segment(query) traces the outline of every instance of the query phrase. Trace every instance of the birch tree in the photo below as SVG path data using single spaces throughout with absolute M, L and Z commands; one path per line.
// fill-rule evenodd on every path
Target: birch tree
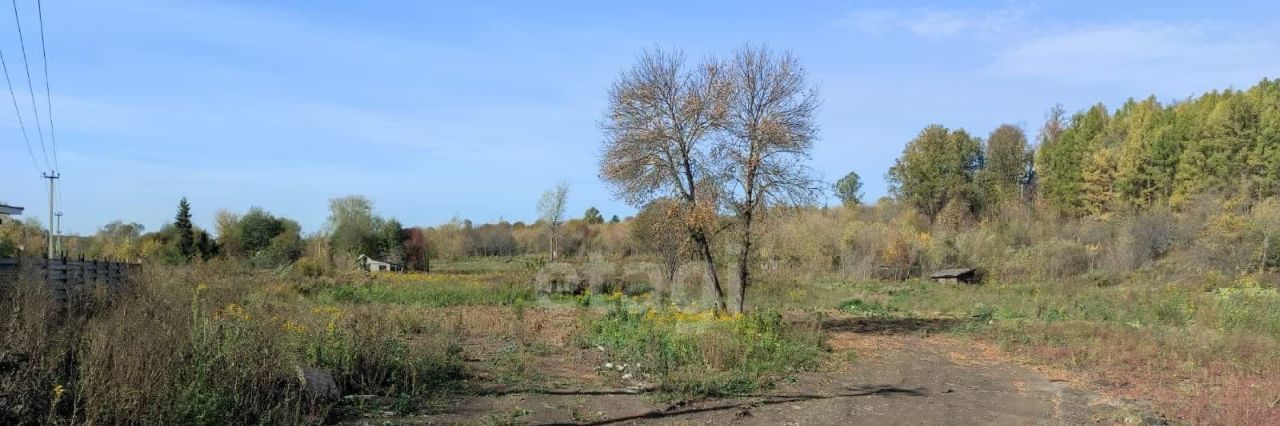
M 558 257 L 558 239 L 565 215 L 569 186 L 567 182 L 562 182 L 544 192 L 538 204 L 539 217 L 547 228 L 549 239 L 549 247 L 551 259 L 555 261 Z

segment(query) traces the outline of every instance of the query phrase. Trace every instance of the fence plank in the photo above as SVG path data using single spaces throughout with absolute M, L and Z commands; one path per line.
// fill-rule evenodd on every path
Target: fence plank
M 28 258 L 24 259 L 0 258 L 0 286 L 13 282 L 25 276 L 40 279 L 49 287 L 55 299 L 61 302 L 86 294 L 95 286 L 102 286 L 111 290 L 117 290 L 127 284 L 133 274 L 137 272 L 141 265 L 128 263 L 93 260 L 45 259 Z

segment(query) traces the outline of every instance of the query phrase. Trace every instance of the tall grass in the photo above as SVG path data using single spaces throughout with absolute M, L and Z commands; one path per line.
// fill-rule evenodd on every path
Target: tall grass
M 247 273 L 220 263 L 171 269 L 153 266 L 123 293 L 99 296 L 76 306 L 54 306 L 40 284 L 21 283 L 5 287 L 0 316 L 7 321 L 0 328 L 0 423 L 107 423 L 184 424 L 302 423 L 324 422 L 340 401 L 312 391 L 298 379 L 302 368 L 315 368 L 330 373 L 339 394 L 364 394 L 405 401 L 449 390 L 463 375 L 461 355 L 453 330 L 404 309 L 321 305 L 281 289 L 290 287 L 271 276 Z

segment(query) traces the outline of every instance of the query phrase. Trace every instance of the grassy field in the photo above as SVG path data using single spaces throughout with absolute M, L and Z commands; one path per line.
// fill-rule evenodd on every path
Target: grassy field
M 318 289 L 310 297 L 315 300 L 327 303 L 384 304 L 438 307 L 480 305 L 510 305 L 535 299 L 533 287 L 527 278 L 514 273 L 494 272 L 479 273 L 431 273 L 381 274 L 361 282 L 348 282 Z
M 0 314 L 6 320 L 0 332 L 0 423 L 324 423 L 370 411 L 408 413 L 434 409 L 459 395 L 543 390 L 582 383 L 561 383 L 564 369 L 582 371 L 617 366 L 622 383 L 667 401 L 759 393 L 800 373 L 855 359 L 857 354 L 832 352 L 827 346 L 823 320 L 836 316 L 864 318 L 863 324 L 881 324 L 871 333 L 945 334 L 992 344 L 1023 361 L 1063 370 L 1121 397 L 1153 401 L 1162 412 L 1193 423 L 1255 423 L 1280 416 L 1280 294 L 1248 277 L 1215 289 L 1129 282 L 1102 287 L 1087 282 L 1007 283 L 961 286 L 919 281 L 852 281 L 840 279 L 765 279 L 750 291 L 751 311 L 744 315 L 722 315 L 677 305 L 654 294 L 604 294 L 549 297 L 535 293 L 530 272 L 507 262 L 480 259 L 442 273 L 356 273 L 306 277 L 285 272 L 255 271 L 217 262 L 187 267 L 151 267 L 125 294 L 83 301 L 70 309 L 59 309 L 32 286 L 6 287 Z M 313 368 L 331 375 L 336 399 L 297 379 L 301 370 Z
M 618 294 L 548 299 L 535 296 L 529 276 L 510 270 L 414 274 L 341 274 L 316 278 L 253 270 L 216 262 L 188 267 L 150 267 L 128 292 L 96 297 L 65 310 L 51 303 L 37 285 L 23 284 L 4 288 L 0 316 L 6 319 L 0 337 L 0 423 L 321 423 L 372 410 L 408 413 L 431 408 L 454 395 L 531 388 L 545 379 L 540 360 L 565 351 L 605 348 L 610 358 L 633 364 L 632 370 L 657 384 L 654 390 L 670 398 L 733 394 L 766 387 L 788 373 L 812 367 L 822 355 L 820 332 L 800 332 L 771 311 L 739 317 L 721 317 L 652 304 Z M 298 379 L 306 369 L 320 369 L 332 378 L 331 390 Z M 539 334 L 566 335 L 560 348 L 532 336 Z M 546 322 L 547 317 L 566 317 L 570 321 Z
M 928 329 L 995 343 L 1003 349 L 1035 363 L 1080 373 L 1092 382 L 1113 389 L 1116 394 L 1155 401 L 1163 411 L 1194 423 L 1256 424 L 1280 415 L 1280 294 L 1248 277 L 1224 287 L 1208 290 L 1196 287 L 1131 283 L 1101 287 L 1087 283 L 989 283 L 981 286 L 945 285 L 922 281 L 890 282 L 849 282 L 837 280 L 768 283 L 759 287 L 754 299 L 764 306 L 785 309 L 821 307 L 869 317 L 945 320 Z

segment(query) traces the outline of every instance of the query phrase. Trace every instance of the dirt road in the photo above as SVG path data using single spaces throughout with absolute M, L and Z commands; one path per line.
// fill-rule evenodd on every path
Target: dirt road
M 352 423 L 379 424 L 387 420 L 400 424 L 519 424 L 542 425 L 564 424 L 833 425 L 1005 425 L 1164 424 L 1160 418 L 1145 415 L 1132 401 L 1116 401 L 1096 394 L 1060 374 L 1042 372 L 1013 362 L 989 347 L 946 336 L 927 336 L 923 333 L 906 333 L 848 319 L 830 330 L 830 342 L 837 351 L 854 351 L 859 357 L 822 372 L 804 373 L 762 395 L 671 404 L 660 403 L 627 387 L 610 371 L 601 372 L 593 366 L 602 360 L 579 356 L 559 366 L 560 377 L 548 378 L 546 389 L 460 398 L 431 413 L 406 417 L 360 419 Z

